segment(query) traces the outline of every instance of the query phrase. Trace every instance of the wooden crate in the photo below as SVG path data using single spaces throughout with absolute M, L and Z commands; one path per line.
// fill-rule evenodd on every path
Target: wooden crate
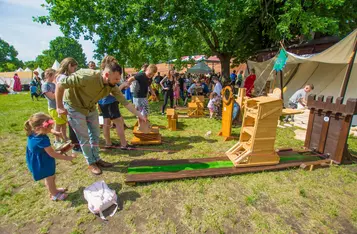
M 170 129 L 172 131 L 176 131 L 177 129 L 178 115 L 175 109 L 171 108 L 167 109 L 166 111 L 168 122 L 168 129 Z
M 192 96 L 191 102 L 187 104 L 189 109 L 188 112 L 188 116 L 191 117 L 200 117 L 204 116 L 204 96 Z

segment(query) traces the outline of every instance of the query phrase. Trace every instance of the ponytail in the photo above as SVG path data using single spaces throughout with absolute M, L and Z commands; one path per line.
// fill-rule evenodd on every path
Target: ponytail
M 30 120 L 27 120 L 24 125 L 24 129 L 26 133 L 27 136 L 31 135 L 33 130 L 31 124 L 30 125 Z

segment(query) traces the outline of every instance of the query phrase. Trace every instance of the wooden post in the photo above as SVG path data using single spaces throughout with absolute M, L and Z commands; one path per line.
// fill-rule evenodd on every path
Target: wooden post
M 354 49 L 351 55 L 347 71 L 341 87 L 340 94 L 339 96 L 341 97 L 345 97 L 346 92 L 348 84 L 352 70 L 356 54 L 357 46 L 357 36 L 356 34 Z
M 279 72 L 280 76 L 280 82 L 281 96 L 282 102 L 284 106 L 283 90 L 284 86 L 283 85 L 283 71 L 282 70 Z

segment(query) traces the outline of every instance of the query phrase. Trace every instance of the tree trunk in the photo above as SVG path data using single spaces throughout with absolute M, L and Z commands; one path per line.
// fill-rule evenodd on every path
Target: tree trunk
M 230 62 L 231 56 L 227 55 L 218 55 L 217 57 L 220 59 L 221 65 L 222 80 L 225 82 L 230 81 Z

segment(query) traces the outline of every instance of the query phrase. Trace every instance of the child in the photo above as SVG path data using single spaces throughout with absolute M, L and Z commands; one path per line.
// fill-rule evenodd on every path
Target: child
M 41 88 L 43 93 L 48 101 L 48 111 L 50 115 L 55 122 L 55 131 L 63 133 L 62 134 L 62 138 L 66 141 L 67 141 L 66 129 L 67 119 L 66 115 L 63 115 L 59 116 L 56 110 L 55 90 L 56 86 L 54 82 L 55 78 L 55 74 L 56 72 L 55 70 L 50 68 L 51 69 L 46 69 L 45 73 L 45 77 L 46 81 L 42 86 Z M 60 144 L 60 140 L 58 136 L 55 136 L 55 140 L 54 145 L 56 147 Z
M 311 84 L 307 84 L 304 88 L 297 91 L 293 94 L 289 100 L 289 107 L 293 109 L 297 109 L 298 105 L 298 103 L 305 107 L 307 103 L 306 98 L 306 97 L 314 88 L 315 87 Z M 290 116 L 288 115 L 287 115 L 284 120 L 284 122 L 287 122 Z M 294 122 L 294 117 L 292 114 L 291 119 L 291 121 Z
M 216 106 L 215 108 L 216 103 L 218 100 L 218 94 L 214 92 L 213 91 L 210 95 L 210 99 L 208 104 L 207 107 L 209 108 L 210 114 L 210 118 L 213 118 L 213 116 L 216 111 Z
M 176 82 L 174 86 L 174 107 L 175 107 L 179 106 L 180 92 L 180 86 L 179 82 Z
M 37 86 L 30 84 L 30 90 L 32 101 L 34 101 L 34 96 L 37 100 L 38 101 L 39 101 L 38 96 L 39 98 L 39 94 L 37 92 Z
M 62 200 L 66 199 L 68 195 L 65 193 L 66 189 L 57 188 L 55 182 L 55 173 L 56 163 L 54 159 L 73 160 L 74 155 L 69 156 L 65 156 L 61 154 L 56 152 L 51 146 L 50 140 L 47 134 L 52 133 L 56 135 L 61 134 L 52 130 L 52 126 L 54 123 L 50 116 L 42 113 L 36 113 L 29 118 L 25 123 L 24 128 L 28 137 L 27 143 L 26 154 L 26 160 L 28 168 L 32 174 L 35 181 L 45 179 L 45 183 L 48 190 L 50 194 L 50 199 L 54 201 L 58 200 Z

